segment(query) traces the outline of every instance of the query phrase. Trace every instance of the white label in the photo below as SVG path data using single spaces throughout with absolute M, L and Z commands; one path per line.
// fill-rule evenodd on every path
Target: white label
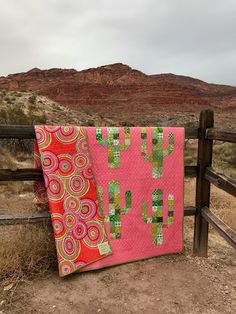
M 101 255 L 105 254 L 109 254 L 107 253 L 111 252 L 111 250 L 110 246 L 108 242 L 104 242 L 98 245 L 99 252 Z

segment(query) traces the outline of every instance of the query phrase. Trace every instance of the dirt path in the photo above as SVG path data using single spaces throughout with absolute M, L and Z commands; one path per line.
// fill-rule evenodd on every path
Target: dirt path
M 26 282 L 19 285 L 12 300 L 12 304 L 7 304 L 4 308 L 0 309 L 0 313 L 109 313 L 184 313 L 188 314 L 195 313 L 235 313 L 236 305 L 236 256 L 234 251 L 223 243 L 216 237 L 210 243 L 209 259 L 193 257 L 188 253 L 182 255 L 166 256 L 91 272 L 76 274 L 65 279 L 60 279 L 57 273 L 49 274 L 44 278 Z
M 72 314 L 77 313 L 81 314 L 106 313 L 116 314 L 135 313 L 159 314 L 174 313 L 187 314 L 200 313 L 225 314 L 236 313 L 236 252 L 227 245 L 225 241 L 210 228 L 209 255 L 208 259 L 191 256 L 193 231 L 193 217 L 185 217 L 184 233 L 186 253 L 182 255 L 163 256 L 147 260 L 91 272 L 76 274 L 65 279 L 60 279 L 57 272 L 45 274 L 31 281 L 19 282 L 6 292 L 0 284 L 0 314 L 31 313 L 61 313 Z M 218 195 L 212 190 L 213 206 L 225 221 L 235 227 L 235 217 L 233 210 L 235 206 L 235 200 L 231 201 L 228 195 L 221 195 L 221 202 L 218 201 Z M 186 194 L 188 198 L 185 204 L 194 204 L 190 191 L 194 189 L 192 182 L 188 182 Z M 32 254 L 37 258 L 38 251 L 32 248 L 32 237 L 30 242 L 26 237 L 27 244 L 31 242 Z M 24 206 L 31 206 L 32 201 L 24 199 Z M 43 239 L 38 236 L 37 246 L 42 244 Z M 19 246 L 20 251 L 25 246 Z M 32 231 L 28 236 L 33 237 Z M 7 261 L 11 265 L 11 260 Z

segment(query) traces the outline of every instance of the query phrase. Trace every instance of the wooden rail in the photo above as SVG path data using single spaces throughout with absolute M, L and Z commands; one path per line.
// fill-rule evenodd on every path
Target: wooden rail
M 34 126 L 30 125 L 0 125 L 0 139 L 9 139 L 13 138 L 20 139 L 34 139 L 36 138 L 35 133 Z
M 43 179 L 42 169 L 36 169 L 26 168 L 24 169 L 18 169 L 14 170 L 6 169 L 0 169 L 0 181 L 30 181 Z
M 50 219 L 50 215 L 49 212 L 43 212 L 41 213 L 36 213 L 29 215 L 18 215 L 0 214 L 0 225 L 8 225 L 23 224 L 34 223 L 43 222 Z M 194 216 L 195 214 L 196 208 L 194 207 L 185 207 L 184 210 L 184 216 Z
M 236 143 L 236 130 L 219 129 L 213 128 L 208 128 L 206 131 L 206 139 L 211 140 L 216 140 L 228 142 Z
M 50 215 L 49 212 L 43 212 L 41 213 L 34 213 L 30 215 L 28 215 L 24 214 L 24 215 L 15 214 L 8 215 L 10 214 L 1 214 L 0 217 L 0 225 L 13 225 L 20 224 L 37 223 L 46 221 L 50 219 Z
M 0 139 L 9 139 L 13 138 L 20 139 L 35 139 L 35 135 L 34 126 L 30 125 L 21 125 L 23 126 L 17 125 L 0 125 Z M 197 139 L 198 137 L 198 129 L 196 128 L 186 128 L 185 131 L 185 138 L 188 139 Z
M 205 178 L 211 183 L 235 197 L 236 197 L 236 180 L 234 180 L 231 178 L 225 175 L 221 174 L 217 172 L 213 169 L 209 167 L 207 167 L 205 173 Z
M 36 180 L 43 179 L 42 169 L 26 168 L 24 169 L 18 169 L 14 170 L 6 169 L 0 169 L 0 181 L 31 181 Z M 185 176 L 190 177 L 196 177 L 197 171 L 197 167 L 195 166 L 185 166 Z
M 213 213 L 208 207 L 204 207 L 203 209 L 202 207 L 202 215 L 206 221 L 208 221 L 218 232 L 235 250 L 236 248 L 236 232 L 233 230 L 228 226 Z

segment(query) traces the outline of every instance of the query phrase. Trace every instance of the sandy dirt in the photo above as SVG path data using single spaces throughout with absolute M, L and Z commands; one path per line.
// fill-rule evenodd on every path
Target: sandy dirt
M 108 268 L 102 270 L 86 272 L 72 275 L 64 279 L 59 278 L 57 272 L 48 273 L 40 278 L 20 283 L 8 291 L 2 291 L 0 303 L 1 304 L 0 313 L 104 313 L 189 313 L 235 313 L 236 307 L 236 252 L 216 235 L 212 233 L 209 245 L 209 259 L 194 257 L 190 253 L 191 246 L 190 237 L 184 245 L 188 248 L 183 255 L 170 255 Z

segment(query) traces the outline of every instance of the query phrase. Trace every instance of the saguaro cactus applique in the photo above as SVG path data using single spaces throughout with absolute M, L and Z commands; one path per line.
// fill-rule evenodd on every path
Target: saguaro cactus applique
M 142 207 L 142 219 L 145 223 L 150 224 L 152 224 L 152 243 L 155 245 L 159 245 L 163 243 L 163 227 L 168 227 L 173 223 L 174 203 L 174 196 L 170 194 L 168 196 L 168 217 L 167 221 L 163 221 L 163 191 L 159 189 L 157 189 L 153 191 L 152 196 L 152 217 L 148 217 L 148 207 L 147 202 L 143 202 Z
M 108 187 L 109 199 L 109 215 L 104 215 L 103 198 L 103 189 L 100 187 L 98 187 L 98 195 L 100 211 L 101 212 L 105 222 L 109 222 L 110 226 L 110 235 L 111 239 L 120 239 L 122 230 L 121 225 L 121 215 L 126 215 L 130 210 L 132 206 L 131 201 L 131 191 L 126 191 L 125 194 L 125 207 L 121 209 L 120 200 L 120 183 L 119 181 L 111 180 L 113 181 L 109 181 Z
M 108 161 L 109 167 L 114 168 L 119 168 L 120 164 L 120 152 L 123 151 L 127 150 L 130 145 L 130 128 L 126 127 L 124 129 L 124 134 L 125 138 L 124 140 L 124 144 L 120 144 L 120 139 L 119 128 L 117 127 L 109 127 L 108 129 L 107 127 L 108 133 L 108 138 L 104 139 L 102 135 L 102 129 L 100 128 L 96 128 L 96 140 L 101 143 L 102 146 L 107 146 L 108 148 Z
M 173 152 L 174 146 L 174 135 L 173 133 L 169 133 L 168 138 L 168 148 L 164 150 L 163 128 L 157 127 L 153 127 L 152 130 L 152 154 L 148 154 L 147 135 L 146 128 L 142 128 L 141 133 L 141 149 L 142 155 L 145 161 L 153 163 L 152 164 L 152 177 L 155 178 L 159 178 L 163 176 L 163 159 L 164 157 L 169 155 Z

